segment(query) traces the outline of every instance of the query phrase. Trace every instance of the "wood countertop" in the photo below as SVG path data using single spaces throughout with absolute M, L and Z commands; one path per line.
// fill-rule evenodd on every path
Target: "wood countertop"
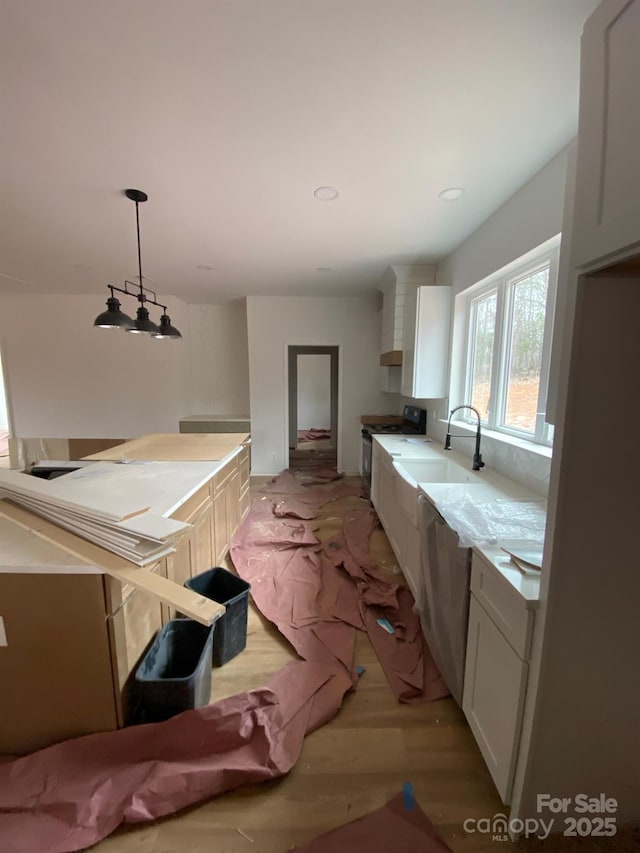
M 360 420 L 363 425 L 382 424 L 401 425 L 404 421 L 403 415 L 362 415 Z
M 83 458 L 87 460 L 100 461 L 220 461 L 250 441 L 250 433 L 169 433 L 167 434 L 148 434 Z

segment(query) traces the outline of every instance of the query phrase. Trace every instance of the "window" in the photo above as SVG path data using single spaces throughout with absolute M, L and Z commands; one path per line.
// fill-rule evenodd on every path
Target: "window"
M 466 362 L 463 397 L 478 410 L 486 427 L 540 443 L 551 444 L 552 428 L 544 419 L 546 404 L 553 310 L 560 236 L 463 293 L 467 332 L 465 336 Z M 473 424 L 473 417 L 462 417 Z

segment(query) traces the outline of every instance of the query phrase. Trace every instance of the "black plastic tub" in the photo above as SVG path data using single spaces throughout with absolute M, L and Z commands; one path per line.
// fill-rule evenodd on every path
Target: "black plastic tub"
M 162 627 L 137 668 L 135 675 L 135 689 L 137 708 L 137 719 L 141 722 L 158 722 L 169 718 L 180 712 L 209 704 L 211 688 L 211 664 L 212 648 L 215 625 L 207 627 L 191 619 L 172 619 Z
M 245 649 L 247 636 L 248 600 L 250 584 L 222 567 L 214 567 L 188 580 L 183 585 L 189 589 L 226 607 L 226 613 L 216 621 L 212 657 L 214 666 L 221 666 L 236 656 Z

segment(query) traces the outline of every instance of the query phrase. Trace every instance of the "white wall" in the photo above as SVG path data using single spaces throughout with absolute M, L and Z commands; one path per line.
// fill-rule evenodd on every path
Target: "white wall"
M 190 411 L 189 356 L 189 332 L 186 306 L 177 299 L 168 299 L 168 311 L 174 324 L 184 335 L 183 341 L 171 342 L 92 327 L 94 319 L 104 308 L 106 297 L 67 295 L 56 296 L 12 294 L 0 298 L 0 326 L 5 376 L 10 397 L 14 434 L 19 437 L 134 437 L 143 433 L 177 431 L 179 418 Z
M 8 421 L 8 414 L 6 396 L 4 384 L 4 376 L 1 352 L 0 355 L 0 432 L 9 430 Z
M 436 285 L 451 285 L 454 296 L 562 231 L 568 151 L 566 147 L 513 195 L 439 265 L 436 272 Z M 487 465 L 543 495 L 548 491 L 551 459 L 532 450 L 488 436 L 483 437 L 483 455 Z M 429 410 L 428 431 L 433 438 L 444 439 L 446 427 L 441 421 L 447 418 L 449 409 L 465 400 L 416 401 L 402 400 L 425 406 Z M 474 444 L 472 440 L 459 440 L 455 448 L 471 458 Z M 567 285 L 565 280 L 558 280 L 558 292 Z M 557 370 L 558 364 L 554 362 L 551 370 Z
M 191 408 L 182 414 L 249 415 L 249 380 L 246 299 L 239 299 L 222 305 L 197 305 L 188 307 L 191 369 Z
M 444 260 L 439 264 L 436 274 L 436 285 L 452 285 L 455 294 L 469 287 L 562 231 L 568 149 L 564 148 L 521 188 L 514 194 Z
M 252 445 L 252 475 L 275 474 L 287 467 L 288 458 L 287 370 L 286 361 L 288 345 L 336 345 L 340 347 L 339 360 L 338 466 L 344 473 L 357 473 L 361 451 L 360 415 L 386 410 L 384 396 L 379 390 L 380 310 L 378 293 L 370 296 L 349 298 L 247 297 Z
M 299 430 L 318 428 L 331 429 L 331 385 L 330 378 L 331 356 L 327 354 L 298 354 L 297 359 L 297 426 Z

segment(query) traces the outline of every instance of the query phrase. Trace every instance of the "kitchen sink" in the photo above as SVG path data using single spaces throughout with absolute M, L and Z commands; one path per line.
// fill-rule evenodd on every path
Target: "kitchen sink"
M 400 508 L 413 525 L 417 527 L 418 497 L 418 484 L 476 484 L 481 483 L 481 479 L 470 470 L 447 459 L 437 458 L 431 458 L 403 459 L 393 459 L 393 467 L 399 475 L 396 479 L 396 495 Z
M 400 475 L 413 486 L 417 487 L 417 483 L 466 483 L 473 484 L 481 482 L 480 478 L 469 469 L 463 467 L 454 462 L 444 459 L 403 459 L 394 461 L 394 466 Z

